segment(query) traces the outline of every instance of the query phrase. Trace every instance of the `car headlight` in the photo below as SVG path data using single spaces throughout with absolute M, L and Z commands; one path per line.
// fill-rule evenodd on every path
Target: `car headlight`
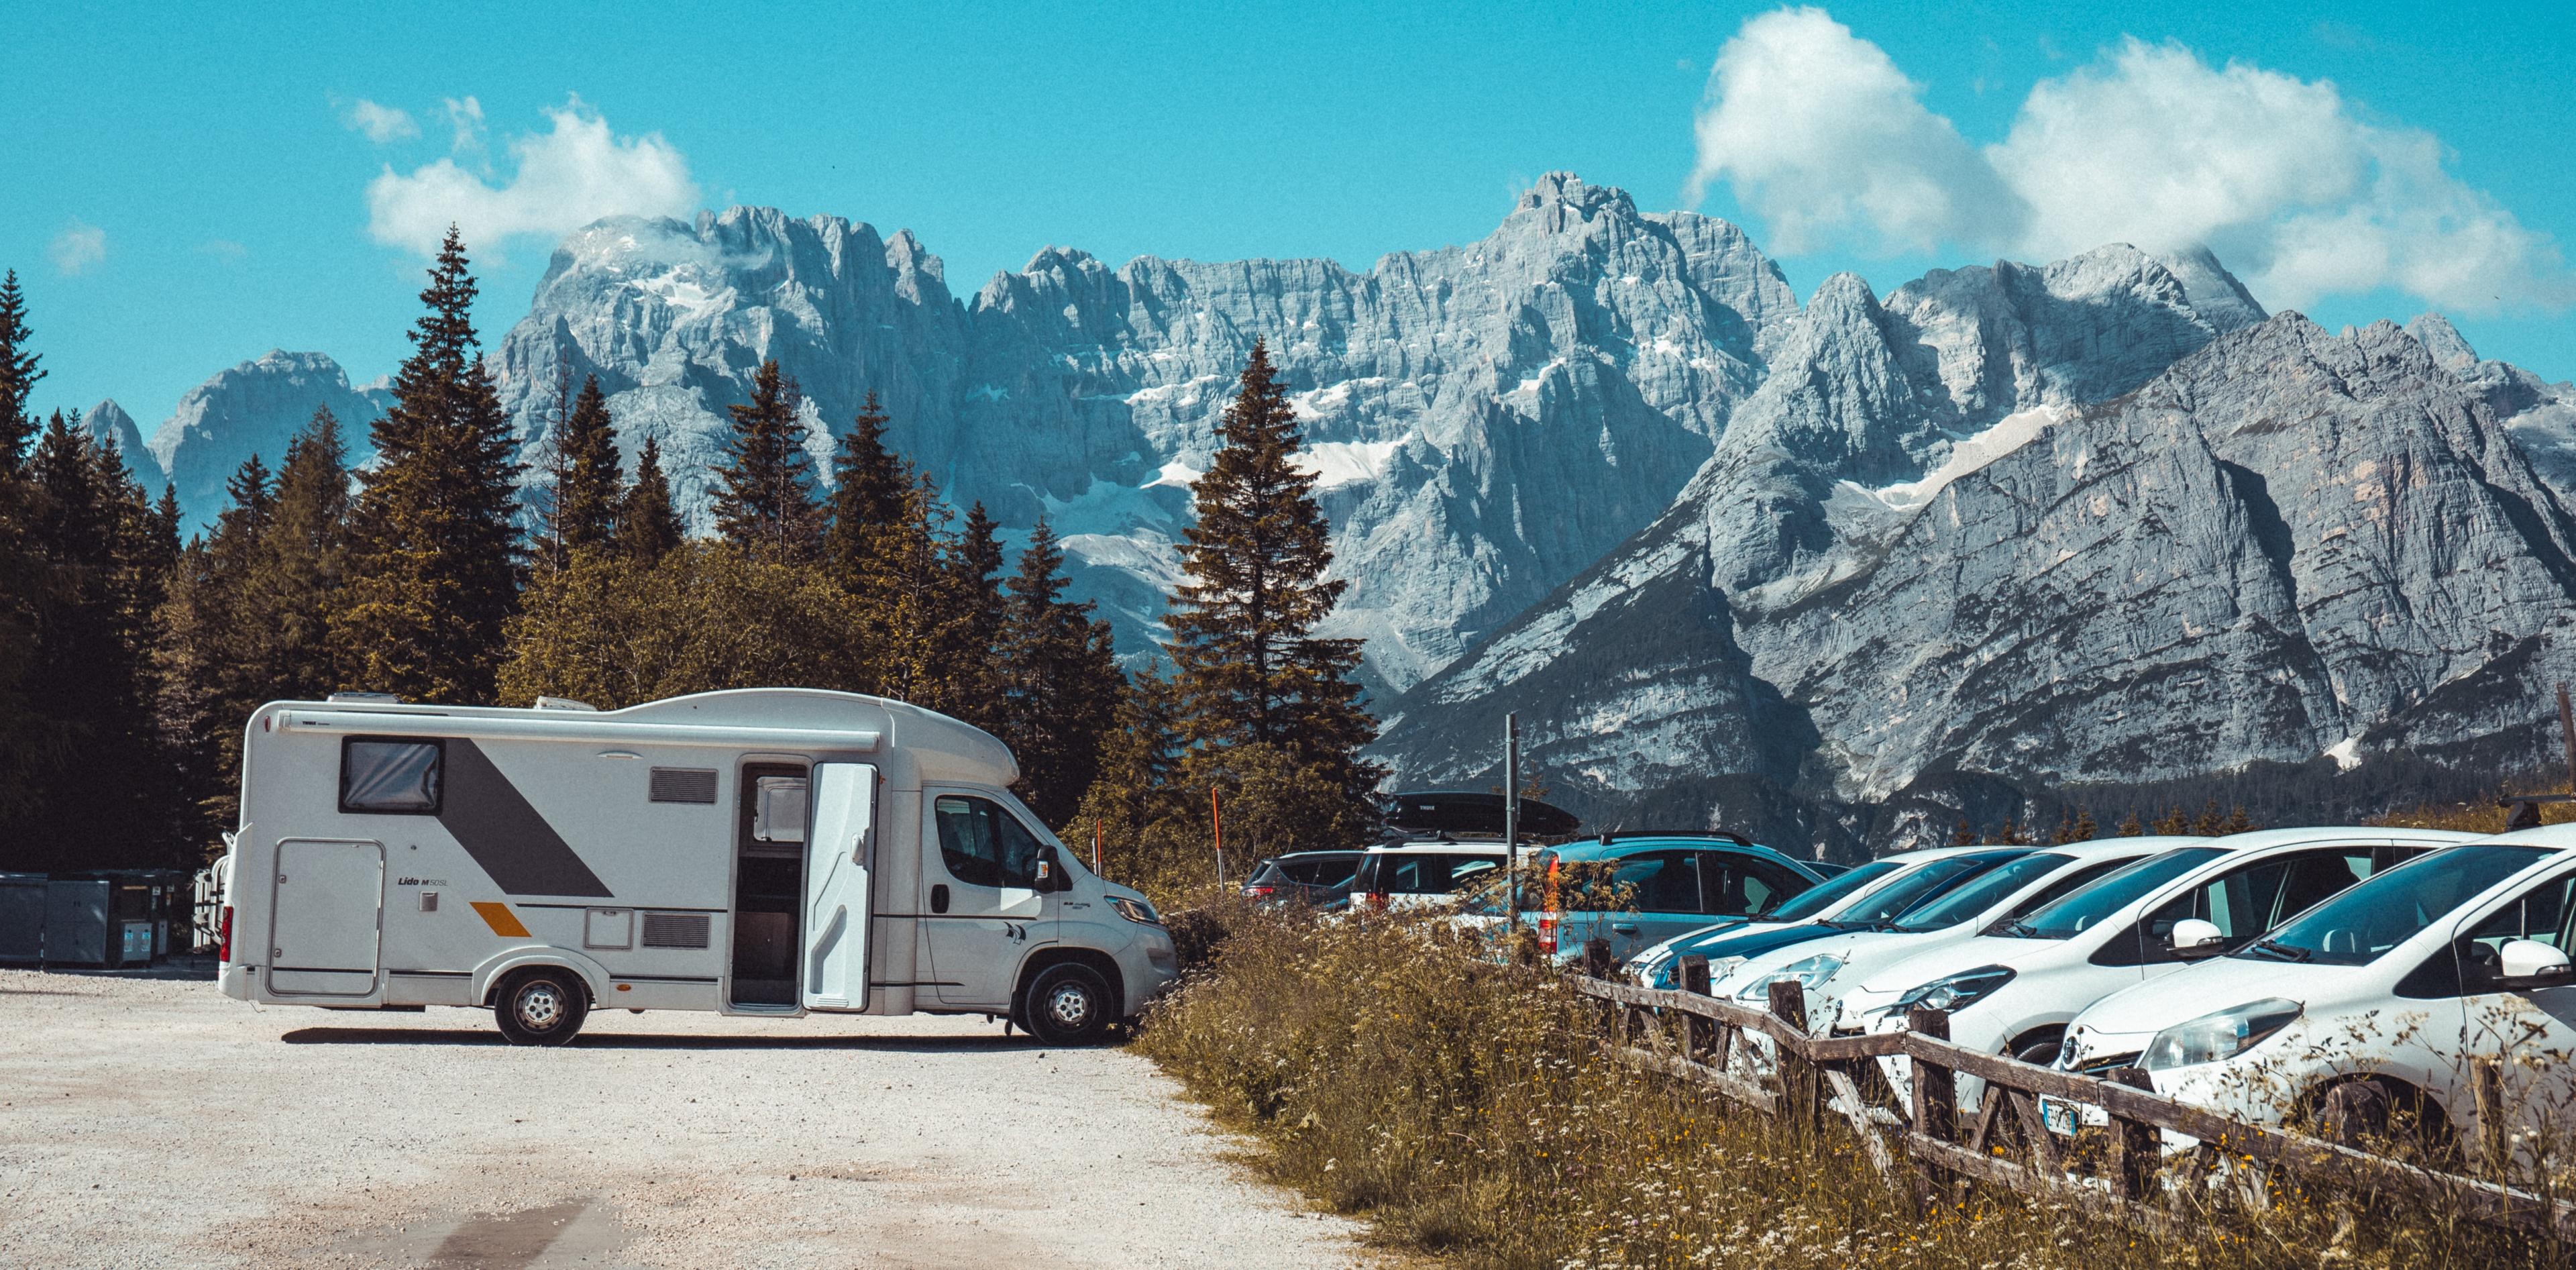
M 1767 1002 L 1770 986 L 1773 982 L 1797 982 L 1804 991 L 1814 991 L 1832 977 L 1845 964 L 1842 958 L 1828 954 L 1820 954 L 1791 963 L 1770 974 L 1757 977 L 1736 995 L 1739 1001 L 1757 1004 Z
M 2139 1066 L 2150 1072 L 2223 1060 L 2241 1054 L 2284 1028 L 2303 1013 L 2302 1003 L 2273 997 L 2208 1014 L 2157 1032 L 2145 1050 Z
M 1110 896 L 1107 901 L 1120 915 L 1133 922 L 1151 925 L 1161 925 L 1159 918 L 1149 904 L 1142 900 L 1121 896 Z
M 1908 991 L 1887 1009 L 1891 1013 L 1901 1013 L 1917 1006 L 1947 1012 L 1963 1009 L 1990 995 L 2012 979 L 2016 972 L 2010 967 L 1995 965 L 1968 970 L 1920 985 Z

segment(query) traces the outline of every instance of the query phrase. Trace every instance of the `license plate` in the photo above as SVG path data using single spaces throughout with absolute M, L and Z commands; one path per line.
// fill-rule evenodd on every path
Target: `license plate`
M 2071 1136 L 2075 1135 L 2081 1122 L 2080 1105 L 2044 1096 L 2039 1101 L 2042 1122 L 2048 1131 L 2056 1135 Z

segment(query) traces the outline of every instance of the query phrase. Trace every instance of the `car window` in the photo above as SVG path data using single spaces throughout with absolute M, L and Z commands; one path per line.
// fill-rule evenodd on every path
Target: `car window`
M 1983 852 L 1938 858 L 1924 863 L 1866 896 L 1855 905 L 1830 919 L 1837 924 L 1865 926 L 1887 922 L 1931 896 L 1943 894 L 1955 884 L 2027 852 L 2013 852 L 1999 856 L 1995 853 Z
M 2526 939 L 2570 950 L 2569 918 L 2576 913 L 2576 873 L 2542 883 L 2478 923 L 2453 942 L 2463 994 L 2499 991 L 2502 971 L 2501 952 L 2505 943 Z
M 2232 952 L 2247 945 L 2282 921 L 2370 875 L 2375 852 L 2364 845 L 2278 855 L 2215 875 L 2158 905 L 2136 925 L 2133 940 L 2113 940 L 2093 960 L 2106 965 L 2164 964 L 2182 960 L 2171 946 L 2172 929 L 2180 921 L 2195 918 L 2213 923 L 2224 937 L 2223 948 Z
M 1354 890 L 1390 894 L 1451 894 L 1473 881 L 1489 877 L 1503 867 L 1502 857 L 1448 853 L 1415 853 L 1387 852 L 1367 857 Z
M 1344 860 L 1325 859 L 1293 862 L 1279 866 L 1291 880 L 1304 884 L 1329 886 L 1338 884 L 1350 877 L 1355 862 Z
M 1036 868 L 1041 843 L 1009 813 L 989 799 L 944 794 L 936 799 L 934 805 L 943 864 L 957 882 L 981 886 L 1027 888 L 1036 886 Z
M 2183 847 L 2150 856 L 2104 876 L 2097 884 L 2074 891 L 2059 901 L 2038 909 L 2003 933 L 2032 938 L 2069 939 L 2095 927 L 2148 894 L 2227 851 L 2216 847 Z
M 2034 853 L 1992 868 L 1974 876 L 1950 890 L 1923 901 L 1895 916 L 1894 929 L 1909 932 L 1933 931 L 1973 919 L 2017 891 L 2071 862 L 2071 857 L 2053 853 Z
M 1291 876 L 1285 867 L 1275 860 L 1262 860 L 1255 868 L 1247 880 L 1248 884 L 1271 884 Z
M 1611 885 L 1624 902 L 1625 911 L 1697 913 L 1701 908 L 1701 901 L 1697 852 L 1660 851 L 1636 854 L 1622 859 L 1611 875 Z
M 1769 915 L 1788 899 L 1811 889 L 1816 885 L 1799 872 L 1777 862 L 1746 855 L 1718 852 L 1702 854 L 1703 905 L 1696 911 L 1717 915 Z
M 2112 859 L 2069 870 L 2015 905 L 2006 916 L 2017 917 L 2026 915 L 2090 885 L 2133 861 Z

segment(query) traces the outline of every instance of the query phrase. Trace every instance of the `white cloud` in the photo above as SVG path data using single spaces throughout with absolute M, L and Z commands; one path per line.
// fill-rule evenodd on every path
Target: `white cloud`
M 106 236 L 104 229 L 74 219 L 52 240 L 50 251 L 52 261 L 63 275 L 76 275 L 105 259 L 107 249 Z
M 483 146 L 484 114 L 477 98 L 469 96 L 444 99 L 442 104 L 452 132 L 451 150 L 458 153 L 481 150 Z
M 1848 236 L 1871 240 L 1874 247 L 1926 250 L 1939 243 L 1992 238 L 1999 222 L 2018 218 L 2011 195 L 1949 122 L 1922 106 L 1918 89 L 1876 45 L 1861 40 L 1819 8 L 1796 8 L 1756 16 L 1720 50 L 1712 66 L 1706 104 L 1697 118 L 1698 157 L 1687 195 L 1693 203 L 1714 180 L 1727 180 L 1741 203 L 1762 217 L 1778 248 L 1796 254 Z
M 1690 194 L 1721 178 L 1787 252 L 1841 243 L 1872 249 L 1953 246 L 2048 260 L 2120 240 L 2153 250 L 2207 243 L 2268 303 L 2301 307 L 2325 296 L 2392 287 L 2456 312 L 2576 304 L 2576 287 L 2557 244 L 2445 169 L 2446 151 L 2430 132 L 2366 123 L 2333 85 L 2234 62 L 2215 68 L 2184 46 L 2126 40 L 2089 64 L 2034 85 L 2003 140 L 1974 152 L 1879 50 L 1814 9 L 1785 9 L 1750 19 L 1720 53 L 1698 121 L 1699 157 Z
M 367 99 L 359 99 L 342 111 L 342 122 L 347 128 L 360 132 L 377 145 L 418 137 L 418 125 L 406 110 L 385 106 Z
M 372 238 L 425 255 L 434 254 L 450 222 L 459 226 L 468 244 L 488 257 L 507 239 L 525 234 L 554 238 L 610 214 L 686 215 L 695 210 L 699 194 L 682 155 L 658 134 L 615 137 L 603 119 L 576 100 L 548 112 L 550 130 L 511 137 L 506 146 L 517 171 L 504 183 L 487 172 L 468 171 L 451 156 L 400 175 L 388 167 L 366 188 Z M 481 107 L 470 97 L 450 104 L 451 120 L 458 122 L 460 149 L 470 143 L 463 119 L 480 129 Z

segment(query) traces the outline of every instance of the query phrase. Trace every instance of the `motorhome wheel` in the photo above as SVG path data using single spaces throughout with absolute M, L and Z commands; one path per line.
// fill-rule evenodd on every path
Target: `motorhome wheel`
M 1111 998 L 1105 981 L 1091 968 L 1076 963 L 1053 966 L 1039 975 L 1029 989 L 1024 1010 L 1031 1034 L 1042 1042 L 1058 1045 L 1085 1044 L 1100 1040 L 1112 1022 Z
M 498 1028 L 512 1044 L 557 1047 L 570 1041 L 580 1030 L 588 1009 L 587 994 L 577 976 L 556 968 L 539 968 L 513 973 L 493 999 Z

